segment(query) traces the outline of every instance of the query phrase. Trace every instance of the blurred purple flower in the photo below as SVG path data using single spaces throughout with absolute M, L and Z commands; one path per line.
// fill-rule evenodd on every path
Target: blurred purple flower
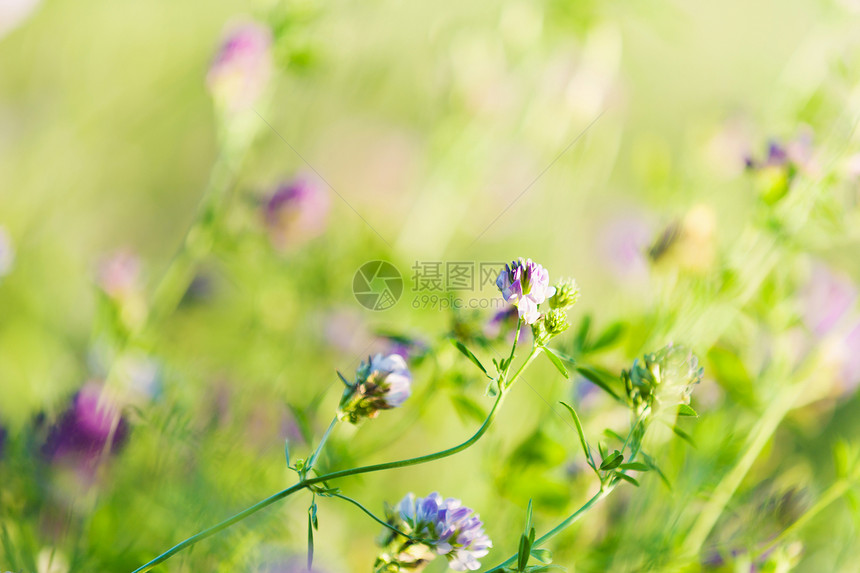
M 823 263 L 817 262 L 813 266 L 811 277 L 802 292 L 802 309 L 804 321 L 807 326 L 815 335 L 820 337 L 825 335 L 837 325 L 852 307 L 858 296 L 857 286 L 846 276 L 836 273 Z
M 115 452 L 125 443 L 128 433 L 128 425 L 116 405 L 104 394 L 102 384 L 90 382 L 83 386 L 73 398 L 70 406 L 50 429 L 42 451 L 50 459 L 76 458 L 86 466 L 95 466 L 103 451 Z
M 139 257 L 130 250 L 124 249 L 115 252 L 102 259 L 98 265 L 96 276 L 99 287 L 109 296 L 114 299 L 124 298 L 140 290 L 141 264 Z
M 5 428 L 0 424 L 0 460 L 2 460 L 3 455 L 5 451 L 5 445 L 7 436 L 7 432 Z
M 612 273 L 621 278 L 628 278 L 647 275 L 648 269 L 647 253 L 654 233 L 651 224 L 640 214 L 628 213 L 615 216 L 605 223 L 600 232 L 600 241 L 602 254 L 601 261 Z
M 4 227 L 0 226 L 0 277 L 7 275 L 11 271 L 15 256 L 14 249 L 11 238 Z
M 462 505 L 462 501 L 452 498 L 443 499 L 438 493 L 434 492 L 424 498 L 417 498 L 411 493 L 407 494 L 396 508 L 400 518 L 408 527 L 407 533 L 420 538 L 440 555 L 444 555 L 448 560 L 450 568 L 460 571 L 480 569 L 478 558 L 486 556 L 493 544 L 483 529 L 483 523 L 471 509 Z
M 484 327 L 484 336 L 492 340 L 499 338 L 500 336 L 507 335 L 512 342 L 514 335 L 514 331 L 517 325 L 518 319 L 518 311 L 516 306 L 510 305 L 494 314 Z M 518 344 L 524 342 L 530 333 L 530 329 L 522 328 L 519 333 Z
M 538 305 L 554 293 L 554 288 L 549 286 L 548 273 L 542 266 L 529 259 L 520 258 L 508 265 L 500 273 L 497 279 L 496 284 L 505 300 L 517 307 L 519 317 L 528 324 L 532 324 L 539 319 Z
M 320 235 L 325 229 L 330 205 L 329 196 L 321 186 L 316 182 L 304 177 L 299 177 L 292 181 L 280 185 L 266 201 L 264 207 L 264 219 L 272 242 L 276 248 L 283 249 L 289 248 Z
M 251 108 L 261 96 L 269 81 L 273 68 L 271 51 L 272 35 L 269 28 L 257 22 L 246 22 L 232 26 L 226 33 L 219 51 L 211 65 L 206 79 L 207 87 L 218 105 L 229 112 L 235 112 Z

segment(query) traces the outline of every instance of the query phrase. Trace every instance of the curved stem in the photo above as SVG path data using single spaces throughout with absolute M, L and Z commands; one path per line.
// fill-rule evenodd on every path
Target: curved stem
M 218 524 L 188 538 L 132 572 L 133 573 L 143 573 L 177 553 L 214 534 L 219 532 L 274 503 L 294 493 L 313 485 L 331 480 L 349 476 L 411 466 L 429 462 L 451 456 L 466 449 L 478 441 L 488 430 L 503 400 L 507 393 L 506 389 L 501 389 L 487 417 L 479 429 L 469 438 L 460 444 L 439 452 L 402 460 L 365 466 L 332 472 L 327 474 L 306 478 L 291 486 L 251 506 Z M 534 360 L 540 348 L 534 347 L 524 363 L 506 385 L 508 387 L 515 382 L 524 370 Z M 334 421 L 329 429 L 333 427 Z
M 413 541 L 420 541 L 420 539 L 411 536 L 379 518 L 361 504 L 360 502 L 342 494 L 335 493 L 330 496 L 344 500 L 356 506 L 375 521 L 394 532 Z

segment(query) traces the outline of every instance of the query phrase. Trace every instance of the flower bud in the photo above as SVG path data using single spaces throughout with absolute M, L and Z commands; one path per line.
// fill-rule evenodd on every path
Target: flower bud
M 693 385 L 701 381 L 703 374 L 703 368 L 699 367 L 697 357 L 687 348 L 670 344 L 657 352 L 644 355 L 642 364 L 637 358 L 630 370 L 621 371 L 630 404 L 640 413 L 647 407 L 654 409 L 682 404 L 689 404 Z
M 380 410 L 389 409 L 401 406 L 411 394 L 411 375 L 402 356 L 395 354 L 385 356 L 378 354 L 360 365 L 356 372 L 356 382 L 348 385 L 341 399 L 338 411 L 338 418 L 355 424 L 363 418 L 375 418 Z

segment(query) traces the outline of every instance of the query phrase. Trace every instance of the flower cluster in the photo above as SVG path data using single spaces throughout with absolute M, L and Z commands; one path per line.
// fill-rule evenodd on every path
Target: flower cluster
M 530 259 L 519 258 L 508 265 L 501 272 L 496 281 L 496 285 L 502 293 L 504 299 L 516 307 L 520 318 L 527 324 L 533 324 L 541 317 L 537 307 L 548 298 L 555 294 L 555 288 L 549 286 L 548 272 L 541 265 L 534 262 Z
M 385 356 L 377 354 L 366 362 L 362 362 L 356 372 L 356 380 L 353 384 L 343 380 L 347 385 L 341 399 L 338 411 L 338 418 L 355 424 L 363 418 L 375 418 L 380 410 L 395 408 L 403 404 L 410 395 L 412 378 L 405 361 L 400 354 L 392 354 Z
M 407 570 L 420 570 L 437 555 L 446 556 L 450 568 L 458 571 L 477 570 L 480 566 L 478 559 L 488 554 L 492 542 L 483 530 L 483 524 L 478 515 L 471 509 L 462 505 L 462 501 L 452 498 L 443 498 L 435 492 L 423 498 L 417 498 L 411 493 L 404 497 L 388 520 L 399 529 L 413 538 L 403 542 L 401 535 L 389 541 L 389 549 L 378 558 L 375 572 L 393 572 Z
M 643 356 L 643 361 L 635 360 L 631 369 L 622 371 L 622 376 L 629 401 L 639 414 L 647 407 L 656 408 L 689 403 L 693 385 L 699 383 L 703 375 L 703 368 L 699 367 L 697 357 L 686 347 L 669 344 L 661 350 Z

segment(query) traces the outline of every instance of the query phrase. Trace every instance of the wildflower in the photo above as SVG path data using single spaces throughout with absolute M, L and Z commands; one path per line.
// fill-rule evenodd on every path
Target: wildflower
M 328 195 L 321 186 L 307 178 L 296 178 L 298 179 L 281 184 L 266 201 L 264 207 L 264 220 L 274 247 L 282 250 L 320 235 L 325 228 L 330 204 Z
M 93 467 L 103 451 L 115 451 L 124 444 L 128 431 L 128 426 L 117 406 L 104 395 L 102 385 L 92 382 L 83 386 L 73 399 L 71 404 L 59 420 L 50 430 L 42 451 L 51 459 L 72 458 L 81 461 L 83 466 Z
M 377 354 L 366 362 L 362 362 L 356 372 L 356 382 L 348 383 L 341 400 L 337 416 L 341 420 L 347 420 L 354 424 L 364 417 L 375 418 L 380 410 L 389 409 L 401 406 L 411 394 L 411 375 L 402 356 L 395 354 L 386 355 Z
M 746 168 L 758 176 L 761 195 L 765 202 L 772 204 L 776 202 L 786 195 L 791 185 L 799 173 L 814 169 L 812 158 L 812 135 L 807 130 L 794 139 L 786 143 L 775 140 L 770 141 L 764 159 L 756 159 L 751 156 L 745 158 Z
M 548 272 L 540 265 L 529 259 L 520 258 L 508 265 L 502 270 L 497 279 L 496 284 L 506 301 L 517 307 L 519 317 L 528 324 L 532 324 L 537 321 L 539 317 L 538 306 L 555 293 L 555 289 L 549 286 Z
M 416 498 L 411 492 L 397 505 L 389 520 L 399 529 L 413 538 L 402 542 L 402 537 L 390 540 L 390 548 L 377 559 L 376 571 L 396 571 L 420 568 L 438 555 L 446 556 L 450 568 L 458 571 L 475 570 L 481 567 L 478 559 L 488 554 L 492 542 L 483 530 L 483 524 L 478 515 L 471 509 L 462 505 L 462 501 L 452 498 L 444 499 L 436 491 L 424 498 Z
M 631 280 L 642 278 L 648 274 L 647 253 L 653 233 L 653 227 L 645 214 L 636 212 L 617 214 L 603 223 L 598 234 L 599 262 L 604 267 L 626 283 Z
M 226 34 L 220 49 L 209 70 L 206 80 L 207 86 L 218 106 L 229 112 L 235 112 L 251 108 L 261 96 L 267 85 L 272 71 L 272 57 L 271 53 L 272 35 L 268 27 L 255 22 L 247 22 L 235 26 Z
M 845 275 L 833 270 L 823 263 L 817 262 L 813 264 L 810 278 L 802 291 L 802 309 L 803 319 L 807 327 L 818 337 L 823 337 L 841 323 L 848 314 L 858 297 L 858 287 Z
M 640 414 L 647 407 L 654 409 L 682 404 L 689 404 L 693 385 L 700 382 L 704 373 L 703 368 L 699 367 L 697 357 L 687 348 L 670 344 L 660 350 L 643 356 L 644 365 L 637 359 L 630 370 L 622 371 L 622 377 L 631 404 Z
M 0 225 L 0 277 L 7 275 L 11 271 L 15 256 L 14 250 L 11 239 L 7 231 Z

